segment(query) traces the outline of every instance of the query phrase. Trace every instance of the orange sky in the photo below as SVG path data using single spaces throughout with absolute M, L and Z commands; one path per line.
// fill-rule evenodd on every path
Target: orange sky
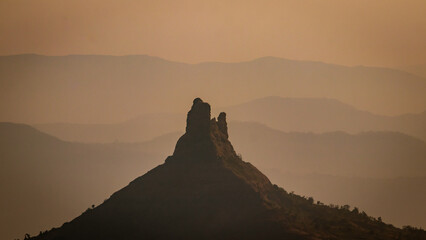
M 50 55 L 85 54 L 108 54 L 112 55 L 145 54 L 162 57 L 167 59 L 192 63 L 206 61 L 242 61 L 264 56 L 273 56 L 303 60 L 314 60 L 349 65 L 361 65 L 392 66 L 426 64 L 426 0 L 308 0 L 254 1 L 248 0 L 224 1 L 180 0 L 166 1 L 162 0 L 150 1 L 124 0 L 0 0 L 0 55 L 8 55 L 26 53 L 34 53 Z

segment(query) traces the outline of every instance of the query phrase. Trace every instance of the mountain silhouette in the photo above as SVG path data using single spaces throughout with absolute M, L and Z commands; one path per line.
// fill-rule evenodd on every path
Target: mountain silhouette
M 310 196 L 326 204 L 334 204 L 354 206 L 399 227 L 410 225 L 424 228 L 426 224 L 426 193 L 418 190 L 426 187 L 425 169 L 426 143 L 402 134 L 383 132 L 373 132 L 354 135 L 338 132 L 322 134 L 300 133 L 285 133 L 257 123 L 243 122 L 230 122 L 227 117 L 230 139 L 237 152 L 242 153 L 245 161 L 252 163 L 274 183 L 284 188 L 289 192 L 293 191 L 299 195 Z M 0 206 L 8 206 L 0 215 L 0 239 L 15 239 L 26 233 L 33 235 L 39 233 L 40 229 L 49 229 L 77 216 L 93 204 L 99 205 L 114 192 L 124 187 L 132 180 L 163 162 L 165 158 L 173 152 L 176 142 L 183 132 L 170 133 L 145 142 L 133 143 L 86 144 L 62 141 L 39 131 L 28 125 L 7 123 L 0 123 L 0 158 L 2 166 L 0 170 L 0 196 Z M 415 177 L 417 173 L 421 173 L 421 177 Z M 186 124 L 181 124 L 183 131 Z M 354 177 L 360 175 L 365 177 Z
M 57 229 L 42 233 L 34 239 L 399 239 L 424 239 L 426 235 L 424 231 L 410 228 L 400 229 L 371 218 L 364 214 L 344 208 L 332 208 L 318 204 L 314 204 L 312 199 L 308 199 L 289 193 L 270 182 L 267 177 L 249 163 L 243 161 L 236 153 L 228 138 L 228 130 L 225 113 L 220 113 L 217 119 L 210 117 L 210 105 L 197 98 L 187 116 L 186 132 L 177 142 L 173 155 L 168 157 L 163 164 L 134 180 L 129 185 L 115 193 L 101 205 L 89 209 L 77 218 Z

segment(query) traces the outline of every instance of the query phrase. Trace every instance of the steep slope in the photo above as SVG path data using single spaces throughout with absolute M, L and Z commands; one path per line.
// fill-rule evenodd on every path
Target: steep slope
M 426 191 L 421 190 L 426 188 L 426 177 L 377 178 L 346 177 L 314 173 L 308 174 L 297 174 L 285 172 L 285 169 L 265 169 L 259 168 L 274 182 L 282 186 L 290 192 L 293 191 L 298 195 L 309 196 L 325 204 L 330 204 L 343 206 L 350 205 L 368 213 L 376 218 L 381 217 L 384 221 L 399 227 L 407 226 L 407 225 L 425 228 L 426 224 Z
M 387 239 L 399 237 L 403 239 L 420 239 L 426 236 L 424 231 L 416 230 L 401 230 L 369 218 L 365 215 L 345 209 L 336 209 L 314 204 L 309 200 L 288 193 L 274 185 L 259 171 L 249 163 L 243 161 L 238 157 L 229 141 L 225 114 L 221 113 L 217 119 L 210 119 L 210 105 L 197 98 L 188 114 L 186 132 L 178 141 L 173 155 L 168 157 L 164 163 L 131 182 L 128 186 L 115 193 L 101 205 L 84 213 L 69 223 L 65 223 L 61 228 L 40 234 L 36 239 L 175 239 L 356 239 Z
M 229 128 L 232 143 L 245 160 L 250 162 L 267 175 L 270 180 L 290 191 L 307 196 L 311 196 L 323 203 L 355 206 L 377 217 L 381 216 L 385 221 L 400 226 L 408 225 L 426 227 L 426 192 L 421 190 L 426 188 L 426 144 L 419 140 L 403 134 L 386 132 L 370 132 L 353 135 L 341 132 L 319 134 L 305 133 L 287 133 L 272 129 L 260 124 L 245 122 L 230 122 Z
M 390 69 L 369 67 L 350 67 L 306 61 L 297 61 L 268 57 L 240 63 L 217 63 L 187 64 L 172 62 L 149 56 L 58 56 L 18 55 L 18 56 L 0 56 L 0 121 L 7 121 L 27 123 L 65 122 L 86 123 L 108 123 L 124 121 L 140 114 L 156 113 L 160 109 L 165 112 L 185 112 L 186 103 L 197 94 L 202 94 L 217 106 L 228 106 L 266 96 L 333 98 L 361 109 L 380 114 L 389 115 L 420 112 L 426 110 L 426 79 L 404 72 Z M 237 89 L 240 94 L 234 94 Z
M 122 146 L 118 144 L 86 144 L 65 142 L 54 137 L 45 134 L 29 126 L 10 123 L 0 123 L 0 239 L 14 239 L 23 237 L 25 233 L 33 234 L 49 227 L 58 225 L 71 217 L 75 217 L 93 204 L 98 204 L 108 197 L 110 193 L 123 187 L 131 180 L 155 166 L 166 156 L 154 150 L 155 141 L 146 146 L 139 144 L 141 149 Z

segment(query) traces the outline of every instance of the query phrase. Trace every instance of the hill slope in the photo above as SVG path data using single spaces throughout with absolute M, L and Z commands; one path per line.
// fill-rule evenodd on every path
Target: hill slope
M 15 239 L 19 237 L 23 237 L 25 233 L 36 234 L 39 230 L 56 226 L 68 219 L 76 216 L 93 204 L 98 204 L 108 197 L 108 193 L 118 190 L 141 172 L 145 172 L 156 165 L 165 155 L 152 150 L 146 150 L 152 143 L 143 150 L 121 146 L 117 144 L 85 144 L 65 142 L 54 137 L 45 134 L 29 126 L 10 123 L 0 123 L 0 196 L 0 239 Z
M 241 160 L 236 154 L 229 141 L 225 114 L 221 113 L 217 119 L 210 119 L 210 106 L 199 99 L 195 99 L 194 104 L 188 114 L 186 132 L 178 141 L 173 155 L 168 157 L 164 163 L 131 182 L 128 186 L 115 193 L 101 205 L 84 213 L 69 223 L 65 223 L 61 228 L 40 234 L 36 239 L 138 239 L 143 238 L 168 239 L 172 237 L 176 239 L 280 239 L 284 238 L 301 239 L 389 239 L 398 237 L 404 239 L 423 239 L 426 235 L 425 231 L 415 230 L 401 230 L 372 219 L 363 214 L 345 209 L 338 209 L 313 204 L 311 200 L 302 198 L 287 192 L 271 184 L 267 177 L 250 164 Z

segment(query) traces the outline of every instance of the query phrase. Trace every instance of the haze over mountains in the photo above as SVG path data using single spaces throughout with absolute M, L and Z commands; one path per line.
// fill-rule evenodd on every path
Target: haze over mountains
M 75 56 L 52 57 L 33 55 L 0 56 L 0 110 L 2 114 L 0 121 L 35 123 L 65 122 L 72 123 L 108 123 L 124 121 L 140 114 L 155 113 L 159 108 L 163 112 L 185 112 L 184 104 L 197 95 L 201 95 L 217 106 L 229 106 L 270 95 L 292 97 L 333 98 L 363 110 L 379 114 L 392 115 L 423 112 L 426 108 L 426 79 L 398 70 L 369 67 L 350 67 L 306 61 L 295 61 L 270 57 L 262 58 L 247 62 L 235 63 L 209 63 L 191 64 L 179 63 L 142 55 L 117 57 L 111 56 Z
M 337 131 L 342 131 L 350 133 L 358 133 L 366 131 L 391 131 L 404 133 L 426 141 L 426 111 L 419 114 L 408 114 L 391 117 L 373 114 L 365 111 L 361 111 L 351 106 L 332 99 L 266 97 L 230 107 L 217 108 L 229 113 L 230 121 L 248 121 L 261 123 L 273 128 L 287 132 L 306 132 L 321 133 Z M 88 124 L 54 123 L 38 124 L 34 125 L 37 129 L 68 141 L 87 142 L 128 142 L 145 141 L 161 135 L 176 131 L 182 131 L 183 114 L 164 113 L 162 114 L 147 114 L 122 122 L 114 124 Z
M 137 142 L 149 140 L 156 137 L 173 132 L 179 131 L 183 131 L 182 125 L 185 121 L 182 121 L 184 114 L 165 113 L 161 114 L 147 114 L 125 121 L 113 124 L 90 124 L 68 123 L 53 123 L 37 124 L 33 126 L 42 131 L 68 141 L 73 141 L 91 143 L 131 142 Z
M 418 114 L 407 114 L 395 116 L 385 116 L 359 110 L 349 105 L 333 99 L 304 99 L 302 98 L 294 99 L 275 97 L 266 97 L 235 106 L 223 109 L 231 114 L 233 120 L 259 122 L 276 129 L 288 132 L 294 131 L 299 132 L 310 132 L 321 133 L 333 131 L 342 131 L 352 133 L 357 133 L 365 131 L 392 131 L 399 132 L 414 136 L 426 142 L 426 110 Z
M 398 69 L 402 69 L 400 70 L 405 71 L 421 77 L 426 78 L 426 64 L 422 65 L 418 65 L 404 66 L 398 67 Z
M 300 133 L 284 133 L 258 124 L 248 123 L 238 123 L 230 125 L 230 133 L 238 139 L 234 140 L 236 148 L 243 154 L 248 155 L 244 158 L 263 169 L 275 169 L 279 167 L 288 171 L 305 174 L 314 172 L 333 175 L 353 177 L 388 178 L 406 176 L 417 177 L 426 175 L 426 144 L 422 141 L 404 134 L 384 132 L 371 132 L 352 135 L 341 132 L 335 132 L 322 134 Z

